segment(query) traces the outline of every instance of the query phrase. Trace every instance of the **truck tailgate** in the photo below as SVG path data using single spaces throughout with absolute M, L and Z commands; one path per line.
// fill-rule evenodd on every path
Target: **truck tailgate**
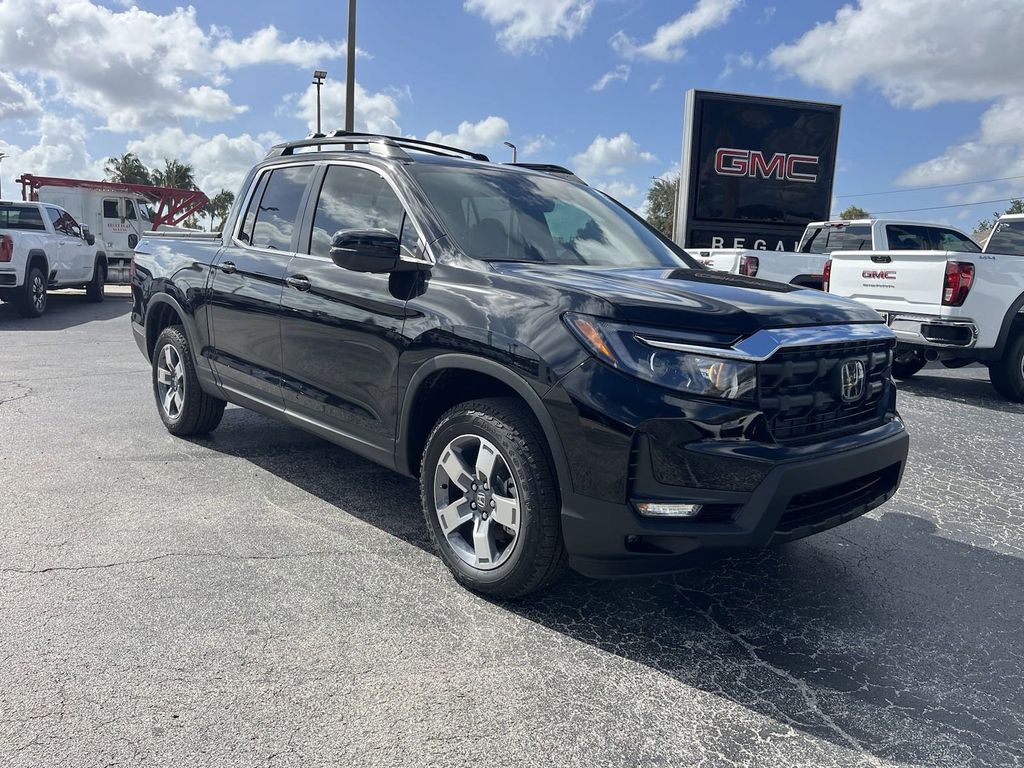
M 941 304 L 948 253 L 944 251 L 913 251 L 903 250 L 880 252 L 855 251 L 833 252 L 829 291 L 837 295 L 859 300 L 877 310 L 932 314 L 937 313 Z
M 700 250 L 692 249 L 687 252 L 704 266 L 717 271 L 738 273 L 740 255 L 747 252 L 741 249 L 706 249 Z

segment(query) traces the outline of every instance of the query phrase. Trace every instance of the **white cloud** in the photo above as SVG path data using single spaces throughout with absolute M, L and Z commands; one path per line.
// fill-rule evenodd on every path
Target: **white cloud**
M 649 93 L 653 93 L 659 90 L 664 84 L 665 79 L 664 76 L 660 76 L 653 82 L 652 82 L 648 89 Z
M 90 155 L 87 145 L 87 131 L 81 120 L 74 118 L 64 118 L 53 115 L 42 115 L 34 132 L 39 137 L 36 144 L 26 148 L 0 140 L 0 151 L 8 155 L 3 162 L 5 196 L 9 199 L 21 195 L 12 193 L 15 179 L 25 172 L 40 175 L 79 178 L 101 178 L 103 161 L 95 159 Z
M 151 168 L 162 168 L 166 159 L 173 159 L 192 164 L 196 173 L 196 181 L 199 188 L 211 196 L 223 188 L 237 193 L 245 176 L 253 165 L 264 158 L 270 145 L 284 140 L 271 132 L 254 137 L 247 133 L 232 137 L 222 133 L 212 136 L 202 136 L 192 133 L 188 133 L 177 127 L 170 127 L 128 143 L 126 150 L 137 154 L 142 162 Z
M 531 158 L 554 147 L 555 142 L 543 134 L 535 136 L 528 137 L 526 143 L 521 149 L 521 153 L 524 158 Z
M 631 72 L 631 68 L 628 64 L 623 64 L 608 72 L 603 75 L 591 86 L 590 90 L 595 91 L 603 91 L 612 81 L 628 81 Z
M 675 61 L 681 59 L 686 53 L 683 44 L 705 32 L 726 23 L 734 10 L 740 5 L 741 0 L 699 0 L 692 10 L 683 14 L 675 20 L 659 27 L 650 41 L 646 43 L 639 43 L 620 30 L 611 39 L 612 46 L 617 53 L 625 58 L 644 58 L 662 61 Z
M 509 124 L 503 117 L 489 116 L 473 124 L 467 120 L 460 123 L 455 133 L 445 133 L 436 130 L 429 133 L 426 137 L 427 141 L 450 145 L 471 150 L 479 150 L 497 146 L 509 138 Z
M 932 0 L 860 0 L 859 5 L 842 6 L 832 21 L 820 23 L 795 42 L 775 48 L 768 57 L 772 65 L 795 74 L 809 84 L 825 87 L 834 92 L 846 92 L 862 81 L 881 90 L 895 105 L 919 108 L 950 101 L 987 100 L 1022 93 L 1020 44 L 1024 33 L 1024 20 L 1020 0 L 988 0 L 984 2 L 936 2 Z
M 402 135 L 397 121 L 401 114 L 399 100 L 408 97 L 407 92 L 389 90 L 378 92 L 369 92 L 357 82 L 355 88 L 355 130 L 390 135 Z M 322 116 L 321 125 L 325 133 L 344 127 L 345 105 L 345 83 L 341 80 L 329 80 L 322 86 L 321 101 Z M 310 84 L 303 92 L 286 96 L 282 107 L 277 110 L 277 115 L 297 117 L 305 121 L 310 132 L 316 128 L 316 88 Z
M 464 7 L 467 11 L 480 15 L 493 26 L 500 27 L 497 39 L 502 46 L 511 52 L 518 53 L 534 49 L 538 42 L 557 37 L 571 40 L 584 29 L 594 8 L 595 0 L 465 0 Z
M 744 52 L 740 54 L 731 53 L 726 55 L 723 69 L 719 76 L 720 79 L 725 79 L 731 76 L 737 69 L 749 69 L 755 67 L 755 60 L 752 54 L 748 52 Z
M 248 109 L 234 103 L 224 88 L 228 81 L 225 73 L 235 68 L 258 63 L 278 62 L 295 65 L 307 62 L 307 57 L 335 58 L 344 47 L 338 44 L 304 40 L 282 41 L 276 28 L 266 27 L 237 44 L 224 30 L 206 31 L 198 25 L 195 8 L 178 8 L 167 14 L 150 13 L 133 6 L 122 11 L 100 6 L 90 0 L 4 0 L 0 5 L 0 68 L 37 74 L 54 83 L 58 97 L 73 106 L 105 119 L 107 128 L 117 131 L 137 131 L 185 118 L 208 121 L 226 120 Z
M 17 80 L 8 72 L 0 71 L 0 120 L 7 119 L 15 119 L 35 116 L 41 112 L 41 107 L 36 97 L 29 88 Z
M 656 161 L 656 156 L 641 149 L 628 133 L 623 132 L 611 139 L 598 135 L 585 151 L 574 156 L 571 160 L 574 168 L 581 176 L 605 178 L 620 175 L 628 167 Z

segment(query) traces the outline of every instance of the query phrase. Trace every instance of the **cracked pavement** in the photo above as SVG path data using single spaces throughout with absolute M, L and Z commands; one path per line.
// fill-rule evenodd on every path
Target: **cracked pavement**
M 893 501 L 857 521 L 810 539 L 661 579 L 599 582 L 573 577 L 536 601 L 501 605 L 457 588 L 429 546 L 414 483 L 301 432 L 233 407 L 211 439 L 183 441 L 166 434 L 154 409 L 147 366 L 132 341 L 124 298 L 92 306 L 77 294 L 56 294 L 45 317 L 28 322 L 0 307 L 0 766 L 462 766 L 1024 766 L 1024 492 L 1024 407 L 1005 403 L 990 389 L 985 369 L 928 369 L 901 388 L 901 406 L 914 440 L 903 488 Z

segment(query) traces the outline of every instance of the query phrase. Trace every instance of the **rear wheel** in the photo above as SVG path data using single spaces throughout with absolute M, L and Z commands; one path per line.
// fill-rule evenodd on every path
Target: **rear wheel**
M 199 384 L 190 348 L 181 326 L 172 326 L 163 330 L 157 338 L 152 359 L 152 379 L 154 394 L 160 416 L 168 431 L 177 436 L 189 436 L 206 434 L 214 429 L 220 423 L 226 403 L 204 392 Z
M 901 351 L 897 350 L 892 365 L 892 374 L 897 379 L 909 379 L 917 373 L 926 365 L 926 361 L 922 353 L 914 351 Z
M 47 291 L 46 276 L 42 268 L 38 266 L 31 266 L 27 273 L 26 281 L 19 295 L 14 303 L 19 314 L 27 318 L 37 318 L 44 313 L 47 303 Z
M 428 528 L 442 558 L 458 582 L 473 590 L 498 597 L 517 598 L 549 585 L 566 573 L 567 559 L 561 533 L 560 508 L 555 477 L 546 448 L 546 439 L 529 410 L 514 398 L 494 398 L 460 404 L 443 415 L 428 438 L 421 470 L 421 497 Z
M 1008 342 L 1001 359 L 990 364 L 989 368 L 991 382 L 998 393 L 1008 400 L 1019 402 L 1024 402 L 1024 323 L 1018 325 Z
M 94 303 L 98 303 L 104 301 L 104 294 L 107 271 L 105 265 L 102 261 L 97 260 L 94 269 L 93 277 L 86 289 L 87 300 Z

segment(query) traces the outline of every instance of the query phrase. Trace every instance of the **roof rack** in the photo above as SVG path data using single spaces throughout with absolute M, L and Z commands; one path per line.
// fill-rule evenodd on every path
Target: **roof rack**
M 327 134 L 312 133 L 306 139 L 279 144 L 272 147 L 266 157 L 293 155 L 298 148 L 346 145 L 366 145 L 371 153 L 406 160 L 412 160 L 403 148 L 440 156 L 463 157 L 489 163 L 489 158 L 483 154 L 446 145 L 422 140 L 378 134 L 337 130 Z
M 516 167 L 520 167 L 547 173 L 555 175 L 564 176 L 581 183 L 586 184 L 583 180 L 578 177 L 575 172 L 563 166 L 555 164 L 545 163 L 514 162 L 504 164 Z

